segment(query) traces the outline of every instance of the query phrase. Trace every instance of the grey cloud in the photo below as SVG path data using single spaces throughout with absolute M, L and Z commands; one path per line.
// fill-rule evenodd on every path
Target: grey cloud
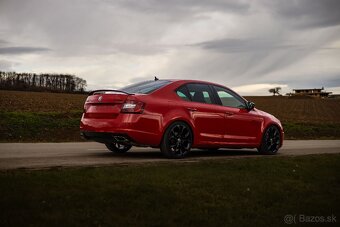
M 232 62 L 237 62 L 237 64 L 233 63 L 227 64 L 237 75 L 244 75 L 249 73 L 261 76 L 284 68 L 297 63 L 319 50 L 338 50 L 338 48 L 328 48 L 326 45 L 338 39 L 340 32 L 325 33 L 317 38 L 307 38 L 302 41 L 296 40 L 293 38 L 285 38 L 285 36 L 270 35 L 265 38 L 225 39 L 212 40 L 192 45 L 197 46 L 206 50 L 224 54 L 224 59 L 227 59 Z M 224 68 L 227 63 L 221 63 L 222 66 L 216 65 L 217 68 Z
M 311 71 L 304 65 L 299 63 L 311 64 L 317 71 L 319 57 L 329 58 L 339 58 L 338 46 L 340 31 L 336 25 L 340 25 L 339 1 L 323 0 L 301 0 L 297 1 L 285 0 L 238 1 L 230 0 L 176 0 L 172 1 L 142 0 L 87 0 L 56 0 L 0 0 L 0 57 L 10 55 L 12 61 L 23 61 L 20 55 L 30 53 L 39 53 L 39 56 L 27 57 L 27 62 L 21 62 L 20 70 L 76 70 L 95 87 L 99 84 L 120 84 L 152 78 L 156 74 L 161 78 L 184 78 L 207 79 L 235 86 L 245 83 L 279 82 L 285 80 L 285 84 L 291 84 L 297 79 L 285 73 L 288 67 L 307 73 L 299 75 L 302 81 L 313 81 L 308 76 Z M 320 72 L 325 71 L 325 75 L 312 75 L 320 80 L 334 82 L 328 73 L 338 70 L 338 66 L 324 61 L 320 65 Z M 3 68 L 16 68 L 7 62 L 0 64 Z M 308 57 L 312 57 L 312 61 L 302 62 Z M 322 55 L 317 51 L 323 49 Z
M 8 42 L 4 40 L 0 39 L 0 45 L 7 44 L 8 44 Z
M 327 73 L 327 75 L 315 74 L 310 74 L 308 75 L 309 79 L 307 81 L 306 79 L 306 75 L 295 75 L 294 78 L 288 79 L 278 80 L 273 78 L 273 80 L 267 82 L 271 82 L 275 82 L 283 84 L 287 84 L 289 87 L 298 89 L 299 88 L 307 88 L 326 87 L 324 88 L 331 87 L 339 87 L 340 85 L 340 73 Z M 324 79 L 324 77 L 327 77 L 327 80 Z
M 1 47 L 0 50 L 0 55 L 12 55 L 29 54 L 39 52 L 51 51 L 50 50 L 49 48 L 35 47 Z
M 5 71 L 11 71 L 13 70 L 13 66 L 17 65 L 16 63 L 9 61 L 5 60 L 1 60 L 0 58 L 0 70 Z
M 53 54 L 61 56 L 79 56 L 95 54 L 111 54 L 122 53 L 142 55 L 144 54 L 148 55 L 166 51 L 167 47 L 162 47 L 158 43 L 171 24 L 176 23 L 175 21 L 171 22 L 173 18 L 167 18 L 161 13 L 157 15 L 153 14 L 149 14 L 140 9 L 139 11 L 128 7 L 124 0 L 120 3 L 115 1 L 109 1 L 110 4 L 100 1 L 81 1 L 77 0 L 69 1 L 40 1 L 36 0 L 22 1 L 1 1 L 0 14 L 0 21 L 5 21 L 7 24 L 9 39 L 19 40 L 16 34 L 25 34 L 29 43 L 37 39 L 45 41 L 51 49 L 55 50 Z M 17 41 L 12 45 L 21 45 Z M 179 17 L 172 13 L 174 18 Z M 159 5 L 163 5 L 160 1 Z M 28 32 L 28 25 L 30 28 Z
M 159 76 L 155 74 L 155 75 L 146 76 L 136 77 L 131 78 L 129 81 L 130 84 L 136 83 L 148 80 L 153 80 L 156 75 L 159 79 L 167 79 L 165 78 L 159 78 Z
M 122 6 L 130 9 L 134 9 L 138 11 L 157 13 L 163 13 L 167 14 L 176 12 L 176 14 L 183 13 L 189 14 L 193 12 L 219 11 L 227 12 L 240 13 L 246 12 L 250 9 L 250 4 L 245 1 L 221 0 L 212 0 L 208 1 L 202 0 L 174 0 L 170 1 L 148 0 L 124 0 L 119 2 Z
M 206 49 L 225 53 L 242 52 L 262 51 L 266 51 L 269 49 L 284 49 L 291 48 L 297 50 L 306 48 L 305 46 L 301 45 L 285 44 L 280 42 L 276 43 L 274 39 L 229 39 L 225 39 L 213 40 L 195 44 L 192 46 L 199 46 Z
M 340 7 L 340 0 L 301 0 L 297 1 L 293 0 L 269 0 L 267 5 L 274 15 L 277 15 L 290 22 L 294 26 L 301 28 L 324 27 L 340 25 L 340 15 L 339 11 Z
M 307 56 L 310 51 L 311 50 L 304 45 L 290 44 L 281 40 L 272 38 L 273 39 L 229 39 L 213 40 L 196 44 L 193 46 L 198 46 L 204 49 L 225 55 L 214 60 L 213 63 L 217 69 L 223 69 L 226 71 L 236 75 L 244 75 L 249 73 L 261 76 L 262 75 L 281 68 L 286 67 Z

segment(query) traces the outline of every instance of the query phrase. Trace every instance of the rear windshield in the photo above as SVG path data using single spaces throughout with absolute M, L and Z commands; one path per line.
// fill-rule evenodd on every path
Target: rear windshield
M 171 83 L 171 81 L 163 80 L 159 80 L 155 81 L 146 81 L 134 84 L 122 88 L 119 90 L 129 93 L 133 93 L 148 94 L 170 83 Z

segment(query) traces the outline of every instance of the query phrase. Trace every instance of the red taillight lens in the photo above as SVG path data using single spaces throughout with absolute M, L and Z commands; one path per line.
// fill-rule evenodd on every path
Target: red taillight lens
M 144 103 L 139 101 L 130 100 L 128 101 L 127 101 L 123 104 L 121 112 L 124 113 L 142 113 L 144 109 Z

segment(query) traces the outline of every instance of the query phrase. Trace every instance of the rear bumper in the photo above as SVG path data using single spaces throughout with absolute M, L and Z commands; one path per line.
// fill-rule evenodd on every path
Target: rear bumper
M 80 133 L 81 137 L 87 140 L 91 140 L 102 143 L 118 142 L 132 145 L 136 142 L 127 135 L 123 134 L 118 134 L 101 132 L 97 132 L 81 131 Z
M 132 145 L 152 146 L 156 147 L 159 146 L 162 137 L 160 132 L 159 121 L 150 119 L 150 117 L 144 115 L 130 114 L 120 114 L 117 118 L 113 119 L 100 119 L 86 118 L 83 116 L 80 123 L 80 128 L 81 136 L 87 140 L 91 140 L 103 143 L 115 141 L 115 137 L 122 136 L 130 141 Z

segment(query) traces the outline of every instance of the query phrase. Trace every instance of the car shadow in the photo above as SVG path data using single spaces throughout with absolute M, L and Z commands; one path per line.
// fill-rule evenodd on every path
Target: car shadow
M 217 150 L 194 150 L 189 153 L 188 152 L 188 157 L 201 157 L 220 156 L 227 156 L 225 157 L 232 156 L 249 156 L 258 155 L 258 152 L 254 149 L 255 150 L 247 149 L 221 149 Z
M 190 159 L 216 157 L 238 157 L 255 156 L 259 155 L 257 151 L 254 149 L 221 149 L 212 151 L 210 150 L 206 150 L 192 149 L 187 155 L 185 159 L 187 160 Z M 165 158 L 163 154 L 157 149 L 146 149 L 142 151 L 134 151 L 132 150 L 126 153 L 122 154 L 116 154 L 109 151 L 106 153 L 102 153 L 96 154 L 96 156 L 115 157 L 117 157 L 127 159 L 163 159 Z

